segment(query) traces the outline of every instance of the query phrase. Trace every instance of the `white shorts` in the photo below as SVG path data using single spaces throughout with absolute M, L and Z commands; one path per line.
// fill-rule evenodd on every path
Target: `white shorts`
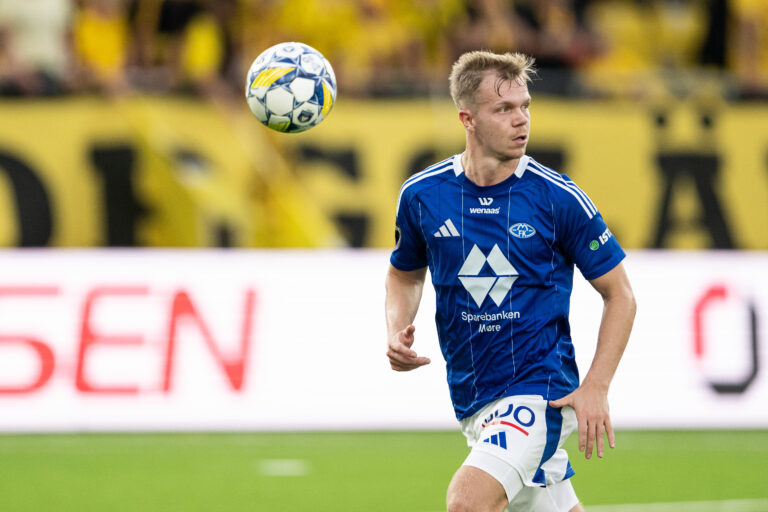
M 462 431 L 472 449 L 464 464 L 482 469 L 499 481 L 504 488 L 510 503 L 508 510 L 550 510 L 558 512 L 570 510 L 578 501 L 568 480 L 574 473 L 562 444 L 577 427 L 575 412 L 569 406 L 561 409 L 552 408 L 541 396 L 521 395 L 499 399 L 489 404 L 472 416 L 461 421 Z M 554 505 L 543 507 L 545 501 L 554 501 Z M 533 508 L 534 502 L 541 502 L 542 506 Z

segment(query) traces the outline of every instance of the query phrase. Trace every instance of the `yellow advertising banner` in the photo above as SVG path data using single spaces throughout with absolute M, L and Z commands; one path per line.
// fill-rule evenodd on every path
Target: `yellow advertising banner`
M 110 100 L 98 98 L 0 102 L 0 246 L 328 247 L 340 245 L 386 247 L 393 245 L 395 203 L 400 185 L 410 174 L 464 149 L 464 134 L 451 100 L 347 100 L 342 96 L 327 120 L 308 132 L 293 135 L 273 133 L 259 124 L 245 106 L 216 106 L 192 99 L 145 97 Z M 528 153 L 542 163 L 568 175 L 591 196 L 624 248 L 719 248 L 768 249 L 768 105 L 676 103 L 654 109 L 638 104 L 535 98 L 532 107 L 532 131 Z
M 527 152 L 545 165 L 567 174 L 589 194 L 625 248 L 723 248 L 768 249 L 768 104 L 701 105 L 678 103 L 656 109 L 629 103 L 540 99 L 533 98 L 531 137 Z M 300 139 L 286 139 L 285 149 L 293 158 L 302 179 L 325 209 L 351 238 L 366 246 L 387 247 L 393 244 L 395 203 L 400 185 L 411 174 L 464 149 L 464 132 L 451 101 L 341 102 L 324 125 L 312 130 Z
M 300 246 L 319 247 L 338 244 L 337 230 L 326 218 L 274 148 L 270 133 L 243 111 L 218 108 L 195 99 L 134 97 L 117 100 L 86 98 L 39 101 L 0 102 L 0 246 L 54 246 L 69 247 L 110 246 L 239 247 Z

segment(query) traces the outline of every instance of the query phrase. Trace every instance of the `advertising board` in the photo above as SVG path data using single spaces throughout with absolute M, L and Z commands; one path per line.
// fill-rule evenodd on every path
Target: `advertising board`
M 382 429 L 456 428 L 434 325 L 434 292 L 427 285 L 416 322 L 416 351 L 433 359 L 430 365 L 409 373 L 392 372 L 387 363 L 383 303 L 388 251 L 372 250 L 271 251 L 179 250 L 16 250 L 0 254 L 0 432 L 67 431 Z M 616 427 L 768 427 L 768 373 L 766 369 L 766 315 L 768 311 L 768 254 L 757 252 L 703 252 L 631 251 L 625 263 L 639 304 L 633 333 L 609 394 Z M 582 377 L 592 361 L 602 306 L 601 298 L 577 272 L 571 303 L 572 332 Z

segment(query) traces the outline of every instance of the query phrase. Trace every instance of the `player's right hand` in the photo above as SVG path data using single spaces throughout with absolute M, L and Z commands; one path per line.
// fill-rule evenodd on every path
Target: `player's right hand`
M 409 371 L 420 367 L 430 363 L 430 359 L 426 357 L 419 357 L 417 353 L 410 348 L 413 344 L 415 340 L 414 334 L 415 330 L 415 325 L 409 325 L 404 329 L 397 332 L 389 338 L 388 345 L 388 349 L 386 354 L 389 359 L 391 368 L 396 371 Z

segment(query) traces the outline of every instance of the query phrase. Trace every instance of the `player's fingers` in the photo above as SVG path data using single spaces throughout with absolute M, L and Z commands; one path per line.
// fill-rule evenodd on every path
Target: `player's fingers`
M 395 371 L 401 372 L 408 371 L 411 369 L 402 364 L 397 362 L 391 361 L 390 364 L 391 368 Z
M 597 426 L 597 422 L 593 420 L 588 423 L 587 428 L 587 434 L 585 454 L 586 459 L 590 459 L 592 455 L 593 451 L 594 444 L 596 436 Z
M 602 421 L 597 424 L 596 430 L 596 434 L 597 456 L 602 459 L 604 455 L 604 424 Z
M 415 333 L 415 328 L 413 325 L 409 325 L 409 326 L 399 333 L 398 337 L 401 343 L 406 347 L 410 348 L 413 344 L 415 340 L 414 331 Z
M 390 366 L 392 370 L 398 371 L 402 371 L 403 367 L 400 363 L 397 362 L 390 359 Z
M 567 405 L 570 405 L 570 395 L 568 395 L 560 399 L 549 401 L 549 405 L 552 407 L 556 408 L 560 408 Z
M 391 362 L 394 361 L 408 369 L 412 369 L 429 363 L 431 361 L 427 358 L 419 357 L 418 354 L 407 345 L 402 342 L 402 334 L 411 327 L 411 333 L 415 327 L 411 326 L 402 331 L 390 341 L 388 348 L 387 355 Z
M 587 447 L 584 453 L 588 459 L 591 459 L 595 448 L 595 442 L 597 439 L 598 427 L 601 423 L 593 417 L 587 418 Z
M 418 354 L 413 350 L 394 340 L 389 346 L 386 354 L 391 360 L 395 360 L 404 364 L 409 364 L 419 358 Z
M 586 418 L 582 415 L 578 415 L 577 418 L 578 427 L 578 431 L 579 451 L 584 452 L 586 448 L 587 432 L 587 423 Z
M 404 347 L 409 348 L 413 345 L 415 341 L 415 337 L 402 334 L 399 338 Z
M 390 343 L 389 348 L 389 352 L 405 357 L 410 358 L 417 357 L 417 353 L 413 350 L 398 336 Z
M 388 354 L 390 365 L 393 370 L 398 371 L 406 371 L 410 369 L 408 363 L 397 359 L 392 357 Z
M 611 422 L 608 416 L 605 421 L 605 426 L 608 439 L 608 443 L 611 449 L 615 448 L 615 437 Z
M 398 360 L 398 363 L 402 365 L 411 369 L 428 364 L 432 361 L 426 357 L 422 357 L 416 356 L 418 357 L 408 358 L 404 360 Z
M 432 361 L 428 358 L 424 357 L 419 357 L 413 359 L 406 363 L 400 362 L 396 360 L 390 359 L 390 364 L 392 369 L 396 371 L 409 371 L 425 365 L 430 363 Z
M 394 350 L 389 349 L 386 354 L 389 359 L 391 363 L 396 363 L 404 366 L 409 365 L 413 361 L 416 356 L 415 351 L 411 357 L 411 355 L 403 354 Z

